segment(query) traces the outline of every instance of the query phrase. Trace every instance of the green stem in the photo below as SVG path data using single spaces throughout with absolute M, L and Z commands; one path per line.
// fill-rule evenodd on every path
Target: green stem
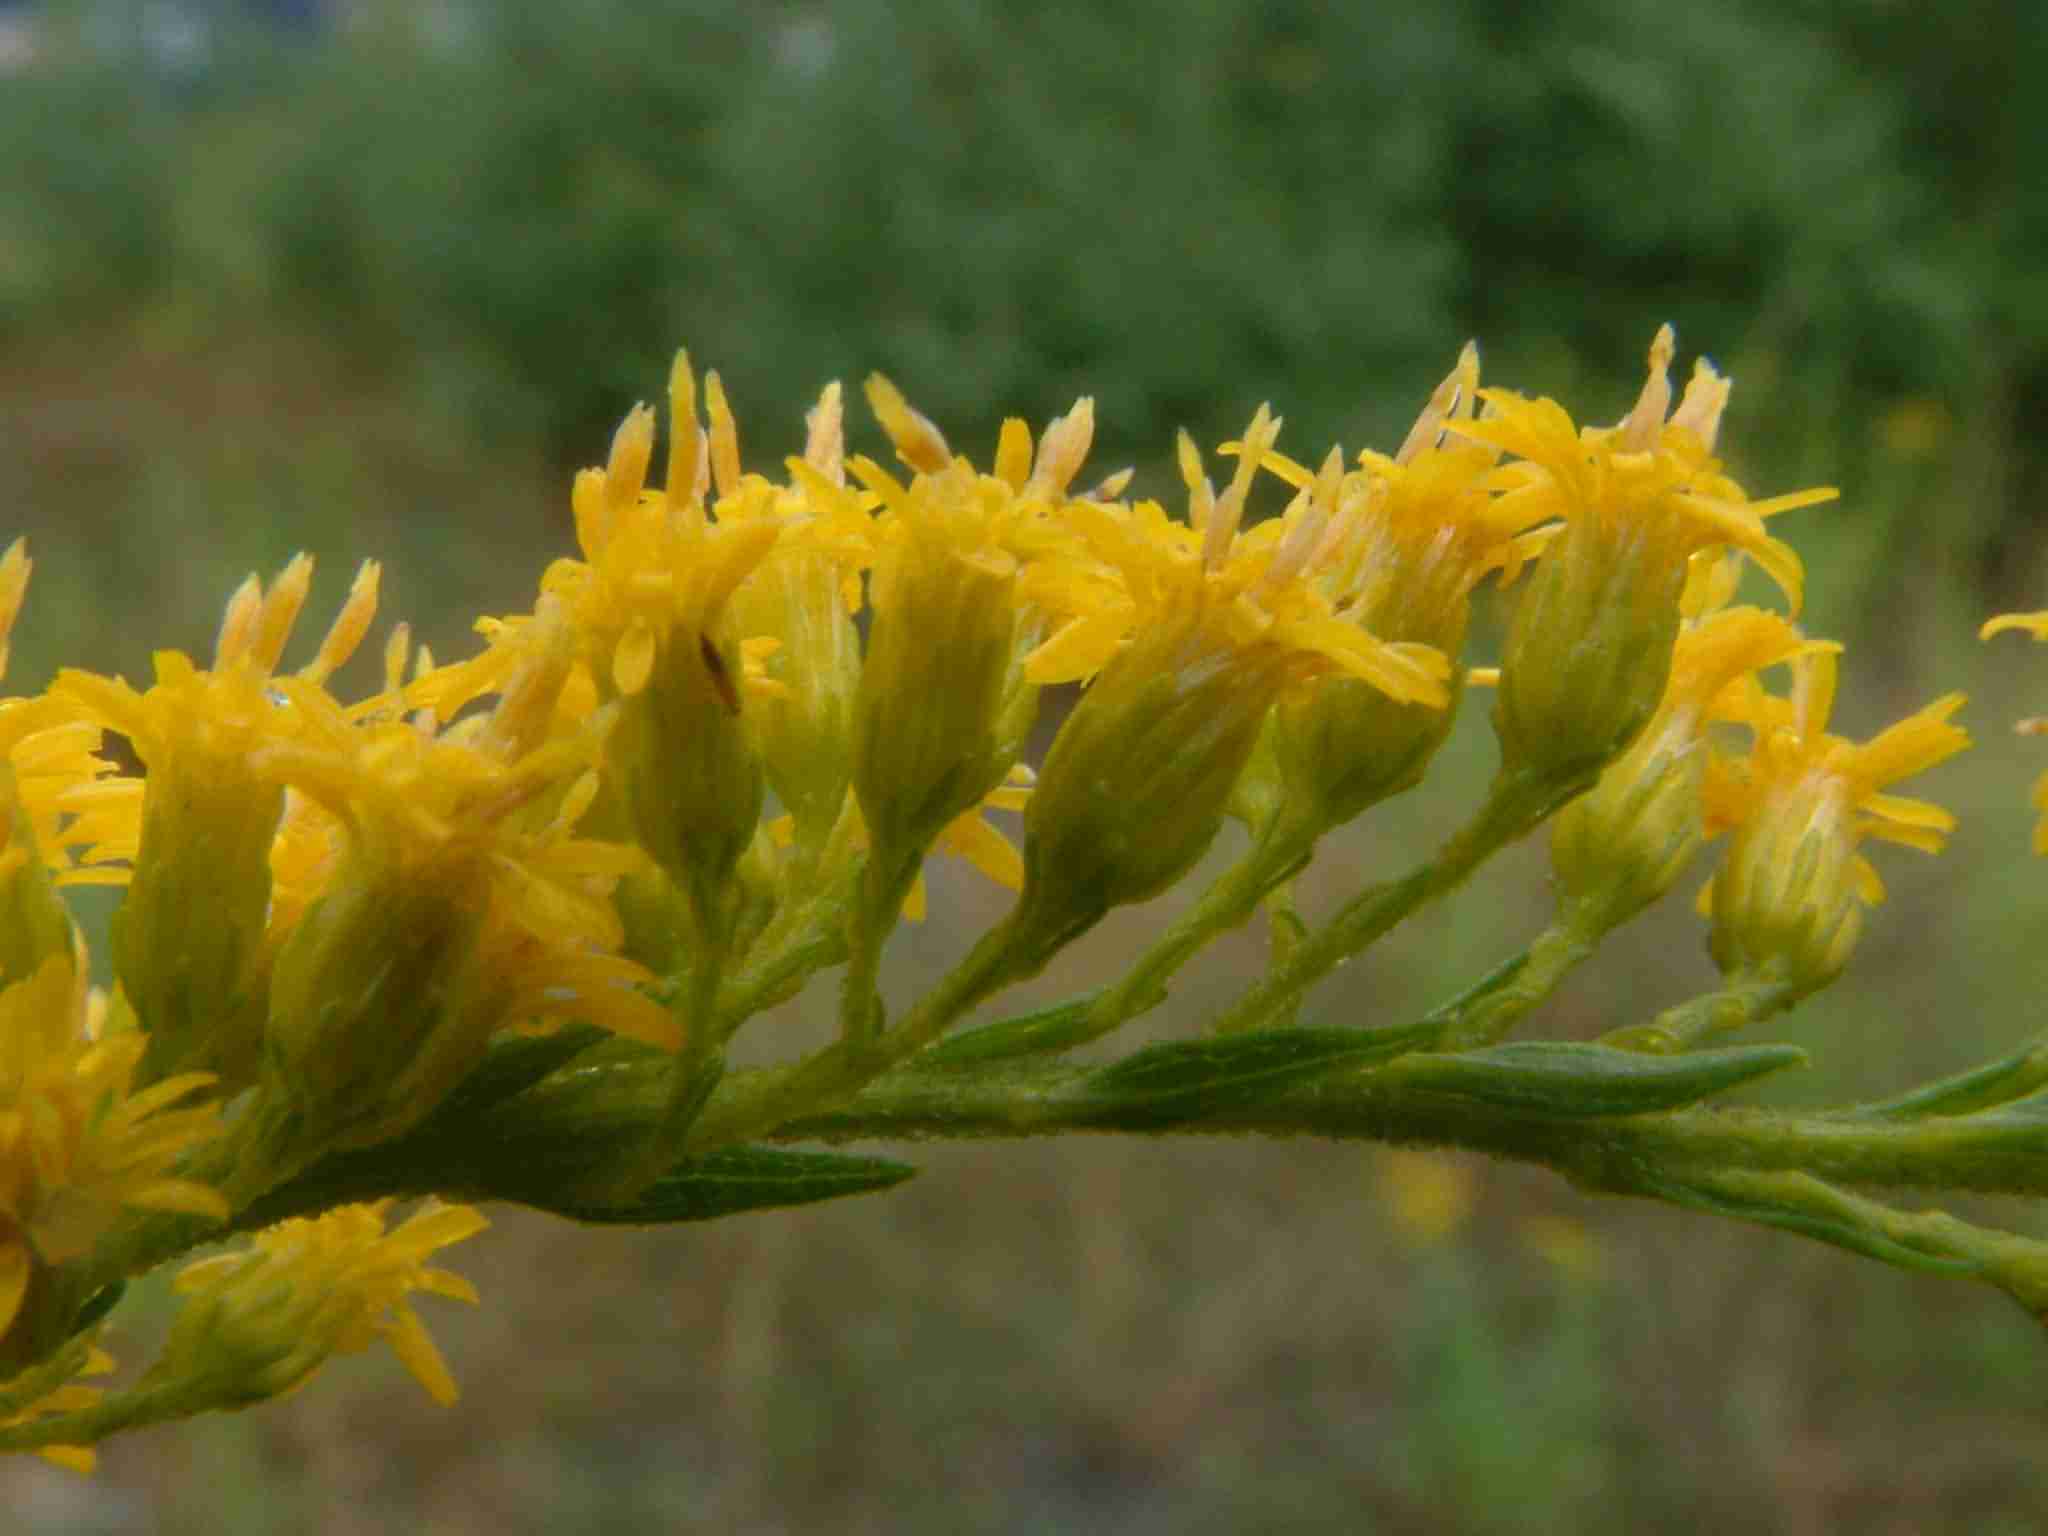
M 1631 1027 L 1603 1037 L 1603 1043 L 1660 1054 L 1688 1051 L 1709 1045 L 1790 1007 L 1800 995 L 1796 989 L 1776 979 L 1739 980 L 1725 988 L 1696 997 L 1665 1011 L 1649 1024 Z
M 1438 1011 L 1446 1026 L 1439 1048 L 1445 1050 L 1474 1049 L 1499 1042 L 1530 1011 L 1548 998 L 1571 971 L 1596 951 L 1599 937 L 1582 933 L 1568 917 L 1550 925 L 1525 951 L 1500 967 L 1476 987 Z
M 1899 1123 L 1733 1107 L 1605 1118 L 1548 1116 L 1418 1088 L 1407 1058 L 1359 1075 L 1318 1079 L 1175 1132 L 1362 1140 L 1455 1147 L 1548 1166 L 1592 1190 L 1642 1195 L 1645 1170 L 1678 1183 L 1733 1171 L 1805 1173 L 1844 1184 L 2048 1196 L 2048 1122 L 2018 1111 Z M 1092 1129 L 1085 1108 L 1060 1103 L 1060 1092 L 1086 1070 L 1033 1067 L 1004 1073 L 923 1073 L 913 1067 L 877 1079 L 836 1109 L 793 1119 L 771 1132 L 779 1140 L 1003 1139 Z
M 1219 1034 L 1257 1028 L 1301 997 L 1313 985 L 1421 907 L 1451 892 L 1493 854 L 1524 835 L 1589 786 L 1590 773 L 1563 783 L 1504 773 L 1495 780 L 1477 816 L 1441 848 L 1435 858 L 1400 880 L 1366 888 L 1322 928 L 1309 935 L 1259 983 L 1220 1016 L 1214 1026 Z
M 730 970 L 722 987 L 718 1007 L 718 1025 L 721 1036 L 728 1039 L 754 1014 L 797 993 L 813 973 L 848 960 L 847 934 L 861 865 L 855 865 L 851 878 L 841 878 L 804 904 L 801 914 L 785 924 L 778 920 L 748 951 L 746 963 Z
M 871 1052 L 886 1024 L 879 983 L 881 956 L 886 941 L 900 920 L 902 909 L 922 867 L 923 853 L 921 849 L 908 858 L 888 859 L 877 848 L 865 863 L 850 914 L 847 965 L 841 983 L 840 1026 L 841 1041 L 855 1056 Z
M 1315 837 L 1306 829 L 1275 823 L 1244 857 L 1209 885 L 1200 896 L 1138 960 L 1121 980 L 1099 993 L 1085 1024 L 1070 1044 L 1079 1045 L 1108 1034 L 1165 1001 L 1170 978 L 1210 941 L 1246 922 L 1263 899 L 1297 870 L 1312 852 Z
M 710 1102 L 688 1138 L 687 1151 L 701 1153 L 764 1135 L 792 1117 L 844 1097 L 930 1043 L 954 1023 L 1009 982 L 1032 973 L 1029 944 L 1022 941 L 1018 912 L 1014 911 L 978 942 L 970 954 L 894 1027 L 876 1039 L 846 1036 L 802 1061 L 743 1077 Z

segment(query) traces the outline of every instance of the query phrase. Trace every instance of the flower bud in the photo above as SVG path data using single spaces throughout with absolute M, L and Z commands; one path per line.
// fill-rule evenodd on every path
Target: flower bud
M 1026 811 L 1025 888 L 1020 907 L 1026 929 L 1047 951 L 1086 929 L 1113 907 L 1147 899 L 1172 885 L 1207 852 L 1278 692 L 1302 676 L 1304 657 L 1275 645 L 1220 652 L 1203 645 L 1199 629 L 1183 623 L 1140 637 L 1102 673 L 1074 709 L 1055 738 Z
M 1863 888 L 1847 789 L 1841 782 L 1822 775 L 1776 787 L 1733 833 L 1726 859 L 1712 886 L 1710 950 L 1717 965 L 1732 980 L 1776 980 L 1787 984 L 1800 996 L 1820 989 L 1841 973 L 1860 935 L 1867 890 Z
M 1679 599 L 1685 584 L 1688 550 L 1653 527 L 1588 516 L 1571 520 L 1543 558 L 1517 603 L 1505 649 L 1494 717 L 1505 769 L 1562 784 L 1589 777 L 1630 744 L 1652 718 L 1663 696 L 1680 621 Z
M 855 703 L 853 783 L 879 865 L 890 882 L 914 866 L 947 826 L 1005 780 L 1035 716 L 1039 689 L 1024 678 L 1021 662 L 1030 636 L 1021 620 L 1015 557 L 982 539 L 986 531 L 962 503 L 974 493 L 970 478 L 960 469 L 903 488 L 862 460 L 854 467 L 900 509 L 874 574 L 867 650 Z
M 730 920 L 727 898 L 735 866 L 753 838 L 765 793 L 762 763 L 742 719 L 734 667 L 713 638 L 676 629 L 657 643 L 645 684 L 620 701 L 618 718 L 607 744 L 607 764 L 635 838 L 687 895 L 705 938 L 721 932 Z
M 1603 773 L 1594 788 L 1564 808 L 1552 822 L 1551 857 L 1560 892 L 1560 906 L 1576 910 L 1581 927 L 1594 934 L 1609 932 L 1662 897 L 1683 873 L 1706 839 L 1699 794 L 1707 749 L 1690 722 L 1681 720 L 1672 729 L 1645 736 Z

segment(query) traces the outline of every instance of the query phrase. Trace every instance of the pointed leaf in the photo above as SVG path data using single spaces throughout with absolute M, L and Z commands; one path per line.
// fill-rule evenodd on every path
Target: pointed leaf
M 1097 997 L 1093 994 L 960 1033 L 942 1041 L 917 1056 L 918 1065 L 946 1068 L 968 1066 L 1060 1051 L 1094 1038 L 1097 1032 L 1089 1016 Z
M 1434 1025 L 1419 1023 L 1374 1030 L 1282 1029 L 1155 1046 L 1086 1076 L 1062 1097 L 1069 1119 L 1082 1124 L 1129 1130 L 1156 1130 L 1241 1110 L 1306 1080 L 1340 1069 L 1358 1070 L 1391 1060 L 1434 1036 Z
M 481 1111 L 531 1087 L 592 1046 L 613 1038 L 608 1031 L 587 1024 L 565 1024 L 543 1035 L 510 1035 L 494 1043 L 484 1057 L 435 1112 L 437 1116 L 451 1117 Z
M 1845 1116 L 1860 1119 L 1899 1120 L 1964 1115 L 2024 1098 L 2048 1084 L 2048 1042 L 2036 1038 L 2005 1057 L 1890 1099 L 1844 1111 Z
M 1791 1045 L 1763 1045 L 1656 1057 L 1595 1044 L 1566 1042 L 1518 1042 L 1470 1052 L 1412 1057 L 1399 1069 L 1401 1086 L 1473 1100 L 1520 1112 L 1570 1118 L 1632 1115 L 1673 1109 L 1807 1060 L 1805 1052 Z
M 657 1224 L 710 1220 L 746 1211 L 808 1204 L 886 1189 L 907 1180 L 917 1171 L 913 1166 L 887 1159 L 749 1146 L 720 1150 L 675 1166 L 629 1203 L 610 1206 L 531 1202 L 570 1219 L 597 1224 Z

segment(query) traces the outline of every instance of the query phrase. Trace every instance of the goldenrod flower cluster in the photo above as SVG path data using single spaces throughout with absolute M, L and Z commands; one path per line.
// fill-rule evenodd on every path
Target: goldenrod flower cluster
M 578 551 L 545 571 L 529 611 L 483 620 L 478 654 L 444 665 L 392 629 L 376 689 L 349 700 L 332 683 L 374 626 L 379 570 L 366 564 L 307 663 L 284 664 L 313 580 L 306 558 L 232 596 L 210 664 L 162 651 L 148 686 L 67 669 L 44 695 L 0 706 L 0 1377 L 16 1377 L 0 1437 L 55 1423 L 82 1444 L 116 1427 L 288 1391 L 329 1356 L 384 1336 L 437 1399 L 455 1388 L 404 1293 L 470 1294 L 422 1259 L 483 1225 L 467 1206 L 432 1205 L 392 1232 L 364 1192 L 509 1195 L 577 1213 L 651 1208 L 665 1172 L 832 1107 L 917 1056 L 1002 985 L 1034 972 L 1106 913 L 1182 881 L 1233 815 L 1249 824 L 1256 851 L 1217 899 L 1073 1029 L 1083 1039 L 1151 1005 L 1184 954 L 1283 890 L 1325 833 L 1422 779 L 1470 682 L 1492 682 L 1502 773 L 1474 858 L 1551 818 L 1560 896 L 1575 954 L 1673 887 L 1708 839 L 1729 838 L 1705 905 L 1729 985 L 1803 994 L 1839 973 L 1882 886 L 1860 847 L 1871 837 L 1938 849 L 1951 819 L 1886 787 L 1966 746 L 1951 695 L 1861 745 L 1829 733 L 1837 649 L 1800 631 L 1801 564 L 1765 519 L 1831 497 L 1824 488 L 1753 501 L 1714 455 L 1730 384 L 1703 361 L 1674 405 L 1666 327 L 1636 405 L 1614 428 L 1581 428 L 1558 403 L 1483 386 L 1469 347 L 1395 452 L 1290 457 L 1269 408 L 1211 455 L 1182 435 L 1176 505 L 1130 495 L 1131 473 L 1086 476 L 1096 406 L 1084 398 L 1038 433 L 1011 419 L 981 468 L 880 376 L 865 391 L 896 463 L 847 451 L 837 384 L 811 410 L 806 448 L 772 476 L 748 469 L 721 380 L 676 360 L 658 486 L 656 413 L 638 406 L 571 493 Z M 955 853 L 1018 894 L 1014 912 L 934 997 L 891 1021 L 873 979 L 884 939 L 920 907 L 931 854 Z M 178 1285 L 191 1298 L 162 1360 L 125 1399 L 77 1387 L 94 1296 L 129 1271 L 283 1214 L 245 1249 L 201 1262 Z M 724 1080 L 724 1046 L 748 1017 L 825 967 L 845 967 L 840 1041 L 781 1070 Z M 128 885 L 112 934 L 113 992 L 88 994 L 82 948 L 57 891 L 87 880 Z M 1497 671 L 1465 653 L 1474 594 L 1496 580 L 1513 608 Z M 1038 765 L 1024 757 L 1052 684 L 1084 685 Z M 1335 941 L 1275 972 L 1275 1007 L 1344 957 Z M 29 568 L 19 545 L 0 567 L 0 636 L 20 608 Z M 1734 602 L 1746 564 L 1776 587 L 1783 612 Z M 98 753 L 102 732 L 122 736 L 145 771 L 126 777 Z M 440 1176 L 378 1163 L 395 1148 L 443 1158 Z M 585 1136 L 573 1158 L 535 1152 L 555 1124 Z M 620 1082 L 659 1081 L 624 1129 Z M 987 817 L 1022 810 L 1021 850 Z M 584 1050 L 604 1068 L 548 1075 Z

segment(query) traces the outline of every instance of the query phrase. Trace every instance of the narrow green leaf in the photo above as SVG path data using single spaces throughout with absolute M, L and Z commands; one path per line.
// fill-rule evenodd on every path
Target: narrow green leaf
M 1844 1118 L 1894 1121 L 1968 1114 L 2021 1099 L 2048 1084 L 2048 1042 L 2036 1038 L 2004 1057 L 1890 1099 L 1842 1111 Z
M 969 1030 L 944 1040 L 919 1054 L 917 1065 L 946 1068 L 970 1066 L 1061 1051 L 1093 1038 L 1096 1032 L 1089 1017 L 1097 996 L 1091 993 L 1044 1009 Z
M 566 1024 L 548 1033 L 530 1036 L 512 1035 L 493 1043 L 482 1061 L 435 1111 L 436 1116 L 452 1118 L 482 1111 L 533 1086 L 594 1045 L 613 1039 L 608 1031 L 586 1024 Z
M 1362 1069 L 1395 1058 L 1432 1038 L 1436 1028 L 1426 1022 L 1381 1029 L 1278 1029 L 1151 1047 L 1086 1076 L 1058 1099 L 1066 1118 L 1080 1124 L 1127 1130 L 1157 1130 L 1243 1109 L 1306 1080 L 1339 1068 Z
M 1905 1269 L 1946 1274 L 1978 1274 L 1985 1268 L 1981 1262 L 1964 1254 L 1936 1252 L 1906 1244 L 1853 1217 L 1853 1212 L 1829 1209 L 1823 1200 L 1799 1200 L 1795 1189 L 1785 1199 L 1773 1200 L 1767 1194 L 1733 1193 L 1683 1181 L 1644 1176 L 1642 1187 L 1671 1203 L 1736 1219 L 1779 1228 Z M 1835 1193 L 1819 1180 L 1807 1181 L 1824 1194 Z
M 1516 1111 L 1568 1118 L 1632 1115 L 1673 1109 L 1807 1060 L 1805 1051 L 1791 1045 L 1761 1045 L 1660 1057 L 1577 1042 L 1518 1042 L 1463 1053 L 1412 1057 L 1400 1066 L 1400 1085 L 1477 1101 Z
M 675 1166 L 628 1204 L 607 1206 L 528 1201 L 554 1213 L 586 1223 L 647 1225 L 710 1220 L 746 1211 L 809 1204 L 886 1189 L 907 1180 L 917 1171 L 913 1166 L 887 1159 L 749 1146 L 720 1150 Z

